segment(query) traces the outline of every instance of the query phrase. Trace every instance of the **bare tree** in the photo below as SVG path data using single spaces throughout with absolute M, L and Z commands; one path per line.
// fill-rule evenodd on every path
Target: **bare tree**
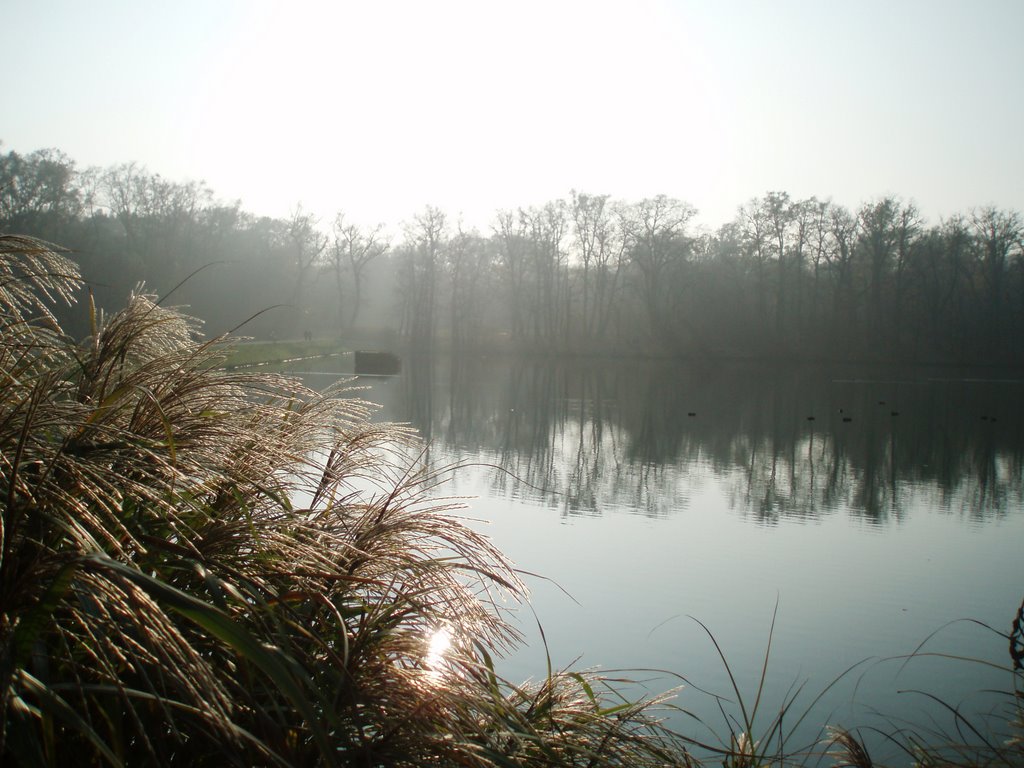
M 520 209 L 519 213 L 527 235 L 528 263 L 531 269 L 534 296 L 532 312 L 534 342 L 554 344 L 557 339 L 566 337 L 568 333 L 568 320 L 571 308 L 568 286 L 568 266 L 563 243 L 566 227 L 566 214 L 564 201 L 552 201 L 540 208 Z
M 524 218 L 511 211 L 499 211 L 493 226 L 494 233 L 499 242 L 500 266 L 503 274 L 510 315 L 512 338 L 521 342 L 526 335 L 525 308 L 527 273 L 527 244 L 526 223 Z
M 486 326 L 488 318 L 495 313 L 486 310 L 487 291 L 486 280 L 493 267 L 493 245 L 483 238 L 475 231 L 465 231 L 459 223 L 456 233 L 450 239 L 444 255 L 444 262 L 449 281 L 450 329 L 453 349 L 462 349 L 472 342 L 478 341 Z
M 596 252 L 606 239 L 604 235 L 608 227 L 608 217 L 606 213 L 606 206 L 608 195 L 590 195 L 573 190 L 571 194 L 576 250 L 583 268 L 582 277 L 582 310 L 581 321 L 582 333 L 585 338 L 591 334 L 592 326 L 589 301 L 592 263 L 597 259 Z
M 913 252 L 912 278 L 920 298 L 920 333 L 925 338 L 918 341 L 918 347 L 930 356 L 959 354 L 965 343 L 963 327 L 965 321 L 964 288 L 969 280 L 971 237 L 968 224 L 962 216 L 953 216 L 924 234 Z
M 875 201 L 866 203 L 858 210 L 858 219 L 860 226 L 860 248 L 863 254 L 867 272 L 868 308 L 869 312 L 867 328 L 869 344 L 877 341 L 882 331 L 882 324 L 884 291 L 893 262 L 897 237 L 897 224 L 899 216 L 899 203 L 894 197 L 885 197 Z
M 305 326 L 308 307 L 305 303 L 306 284 L 315 265 L 319 263 L 328 243 L 327 237 L 317 229 L 318 219 L 302 210 L 301 203 L 293 213 L 284 233 L 286 255 L 293 274 L 293 284 L 288 302 L 297 309 Z
M 676 326 L 682 318 L 675 312 L 683 298 L 683 268 L 690 252 L 690 241 L 686 233 L 687 225 L 697 212 L 693 207 L 679 200 L 660 195 L 638 202 L 629 212 L 627 225 L 631 246 L 630 255 L 641 276 L 641 291 L 653 333 L 674 346 L 679 346 L 680 342 Z
M 762 200 L 755 198 L 739 208 L 740 236 L 744 249 L 746 258 L 753 263 L 756 281 L 755 290 L 758 320 L 763 329 L 769 326 L 767 271 L 771 253 L 771 224 L 766 215 L 766 210 Z
M 784 192 L 769 192 L 761 202 L 763 220 L 767 222 L 772 242 L 772 247 L 777 265 L 777 296 L 775 308 L 775 323 L 777 340 L 781 341 L 785 334 L 785 319 L 788 311 L 787 300 L 787 289 L 789 278 L 787 271 L 787 239 L 790 225 L 794 217 L 793 205 L 788 194 Z
M 627 254 L 632 243 L 624 226 L 621 205 L 614 205 L 612 210 L 596 229 L 596 247 L 594 252 L 595 274 L 594 317 L 596 334 L 603 338 L 607 337 L 609 323 L 620 295 L 620 277 L 628 260 Z
M 212 204 L 212 192 L 201 182 L 176 183 L 149 172 L 132 162 L 114 167 L 103 173 L 98 182 L 98 191 L 103 205 L 123 228 L 128 256 L 144 273 L 148 281 L 159 289 L 170 287 L 198 265 L 192 262 L 195 234 L 203 211 Z
M 823 201 L 812 197 L 804 203 L 804 215 L 808 220 L 808 237 L 812 270 L 811 283 L 811 298 L 810 323 L 815 327 L 821 318 L 820 295 L 820 286 L 823 269 L 827 262 L 827 253 L 830 246 L 829 233 L 829 213 L 831 205 L 828 201 Z
M 896 197 L 889 196 L 864 204 L 858 212 L 860 228 L 859 249 L 863 256 L 867 279 L 868 313 L 866 327 L 868 344 L 873 348 L 886 343 L 895 351 L 899 346 L 899 329 L 902 319 L 899 307 L 906 287 L 904 277 L 911 243 L 919 228 L 919 216 L 913 204 L 903 204 Z
M 406 330 L 414 343 L 424 350 L 430 348 L 435 337 L 437 317 L 437 286 L 442 257 L 448 238 L 446 216 L 439 208 L 428 206 L 406 226 L 406 276 L 409 294 Z
M 368 267 L 374 261 L 387 252 L 389 245 L 383 236 L 383 225 L 379 224 L 371 230 L 365 231 L 355 224 L 346 222 L 344 212 L 337 212 L 333 226 L 333 241 L 326 257 L 326 267 L 334 276 L 338 298 L 338 314 L 339 328 L 343 328 L 347 321 L 348 327 L 354 327 L 358 318 L 362 301 L 362 293 Z M 343 276 L 346 271 L 351 274 L 353 286 L 353 295 L 350 309 L 346 318 L 343 310 L 344 302 Z
M 851 334 L 855 326 L 857 303 L 856 288 L 854 280 L 855 255 L 860 226 L 859 219 L 855 218 L 843 206 L 831 205 L 829 215 L 829 226 L 834 246 L 828 251 L 828 258 L 833 290 L 833 318 L 832 339 L 845 348 L 851 340 Z
M 817 203 L 814 198 L 794 202 L 791 206 L 791 239 L 790 249 L 792 296 L 794 327 L 798 335 L 796 340 L 801 341 L 806 337 L 807 326 L 805 305 L 806 260 L 810 254 L 813 258 L 813 243 Z
M 977 252 L 978 264 L 986 307 L 983 313 L 985 317 L 983 324 L 990 345 L 995 348 L 1000 347 L 1001 330 L 1005 321 L 1005 298 L 1009 265 L 1014 257 L 1019 257 L 1022 251 L 1022 238 L 1024 227 L 1019 213 L 1003 211 L 990 206 L 972 212 L 971 221 Z
M 890 315 L 892 319 L 892 331 L 889 337 L 895 346 L 893 351 L 898 353 L 906 340 L 906 330 L 904 326 L 906 302 L 910 288 L 909 271 L 913 249 L 921 232 L 922 220 L 919 211 L 912 202 L 900 206 L 895 224 L 896 234 L 893 285 L 894 295 Z

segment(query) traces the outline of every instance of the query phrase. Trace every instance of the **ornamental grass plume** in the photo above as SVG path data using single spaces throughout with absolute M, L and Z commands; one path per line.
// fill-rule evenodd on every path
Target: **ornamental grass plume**
M 416 437 L 405 429 L 371 422 L 372 406 L 341 386 L 321 393 L 276 374 L 224 370 L 226 340 L 202 341 L 195 321 L 138 290 L 118 313 L 106 317 L 89 303 L 91 336 L 78 344 L 62 332 L 49 306 L 72 300 L 82 284 L 75 264 L 47 243 L 0 234 L 0 709 L 0 763 L 29 765 L 466 765 L 671 765 L 689 762 L 681 742 L 657 723 L 646 704 L 608 704 L 595 675 L 554 672 L 537 690 L 512 686 L 497 676 L 490 658 L 520 641 L 506 614 L 525 594 L 514 568 L 488 540 L 460 522 L 457 504 L 437 495 L 441 478 L 404 457 L 416 454 Z M 442 661 L 429 649 L 439 631 L 450 641 Z

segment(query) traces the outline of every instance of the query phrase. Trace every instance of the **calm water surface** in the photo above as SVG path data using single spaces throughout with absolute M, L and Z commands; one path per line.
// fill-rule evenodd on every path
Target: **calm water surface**
M 365 380 L 388 420 L 413 423 L 430 441 L 430 463 L 469 465 L 453 473 L 450 494 L 475 496 L 468 514 L 524 570 L 546 578 L 527 577 L 553 666 L 663 670 L 639 675 L 653 693 L 687 681 L 676 702 L 705 725 L 680 712 L 669 715 L 678 730 L 711 742 L 729 732 L 713 693 L 726 698 L 725 713 L 739 715 L 726 671 L 700 621 L 715 635 L 750 706 L 754 700 L 776 604 L 777 612 L 760 721 L 766 724 L 795 686 L 805 685 L 791 712 L 799 713 L 846 668 L 862 662 L 828 691 L 802 726 L 787 714 L 792 744 L 813 743 L 823 722 L 867 727 L 895 722 L 952 729 L 952 718 L 928 693 L 974 716 L 1005 706 L 1006 697 L 983 692 L 1010 690 L 1010 674 L 936 655 L 904 659 L 916 650 L 1009 663 L 1006 639 L 970 620 L 1007 632 L 1024 592 L 1024 381 L 945 370 L 698 369 L 648 363 L 571 363 L 449 359 L 407 361 L 399 378 Z M 513 681 L 545 675 L 545 649 L 530 611 L 519 612 L 530 645 L 504 662 L 503 673 Z

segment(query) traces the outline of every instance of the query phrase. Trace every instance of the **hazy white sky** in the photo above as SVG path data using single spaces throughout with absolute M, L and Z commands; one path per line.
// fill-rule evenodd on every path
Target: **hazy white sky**
M 544 203 L 578 189 L 632 200 L 663 193 L 691 202 L 711 228 L 732 218 L 738 205 L 769 190 L 828 197 L 850 206 L 887 193 L 915 200 L 930 221 L 986 203 L 1024 211 L 1024 0 L 579 0 L 366 2 L 223 0 L 0 0 L 6 62 L 0 105 L 1 150 L 63 149 L 83 167 L 135 161 L 172 180 L 204 179 L 222 200 L 241 199 L 245 210 L 283 217 L 299 203 L 329 220 L 340 209 L 361 222 L 397 224 L 430 203 L 483 228 L 497 208 Z

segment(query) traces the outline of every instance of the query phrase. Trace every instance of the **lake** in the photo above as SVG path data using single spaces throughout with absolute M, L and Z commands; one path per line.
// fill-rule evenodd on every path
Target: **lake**
M 895 749 L 872 729 L 912 726 L 929 742 L 937 739 L 930 729 L 956 730 L 949 707 L 959 707 L 974 723 L 1006 706 L 1013 674 L 951 656 L 990 661 L 1009 669 L 1006 637 L 1024 591 L 1024 384 L 1020 378 L 950 369 L 694 367 L 665 363 L 446 358 L 405 360 L 397 378 L 363 379 L 386 420 L 412 423 L 430 442 L 426 460 L 435 466 L 459 465 L 445 493 L 474 497 L 466 514 L 527 574 L 534 612 L 519 611 L 528 646 L 502 662 L 501 671 L 511 680 L 543 677 L 547 664 L 633 671 L 651 694 L 685 683 L 667 719 L 678 730 L 708 744 L 728 740 L 729 718 L 741 718 L 728 673 L 711 638 L 721 647 L 748 709 L 755 701 L 769 638 L 771 651 L 753 738 L 758 739 L 788 697 L 797 697 L 782 721 L 789 747 L 815 745 L 825 722 L 859 728 L 883 758 Z

